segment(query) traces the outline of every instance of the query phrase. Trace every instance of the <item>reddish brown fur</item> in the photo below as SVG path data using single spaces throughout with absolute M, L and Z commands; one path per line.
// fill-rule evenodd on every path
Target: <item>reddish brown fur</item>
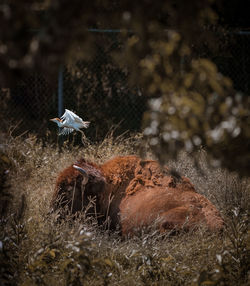
M 81 211 L 88 201 L 88 196 L 96 196 L 96 209 L 100 216 L 100 223 L 109 216 L 112 228 L 119 224 L 123 235 L 135 234 L 139 229 L 139 231 L 144 227 L 152 227 L 153 225 L 161 231 L 168 231 L 174 229 L 191 229 L 203 224 L 211 230 L 222 229 L 223 222 L 217 210 L 213 204 L 203 196 L 197 193 L 189 179 L 182 177 L 175 172 L 171 172 L 167 167 L 162 168 L 156 161 L 150 160 L 143 160 L 135 156 L 126 156 L 122 157 L 116 157 L 101 165 L 97 165 L 83 160 L 77 162 L 76 165 L 80 166 L 86 171 L 89 176 L 89 180 L 87 184 L 84 188 L 84 199 L 82 199 L 82 175 L 71 166 L 65 169 L 58 177 L 55 191 L 52 202 L 53 208 L 63 207 L 67 204 L 72 212 Z M 64 202 L 58 202 L 59 196 L 63 197 Z M 72 204 L 73 190 L 75 189 L 74 199 Z

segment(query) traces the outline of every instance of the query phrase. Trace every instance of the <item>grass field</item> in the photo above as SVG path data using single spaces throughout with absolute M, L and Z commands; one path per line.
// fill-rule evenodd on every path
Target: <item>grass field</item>
M 248 228 L 250 183 L 249 179 L 241 178 L 220 168 L 210 169 L 207 164 L 206 153 L 203 149 L 197 153 L 202 172 L 196 169 L 193 162 L 187 154 L 181 153 L 177 161 L 172 161 L 167 164 L 191 179 L 198 191 L 209 199 L 218 207 L 225 221 L 224 233 L 208 233 L 203 229 L 190 233 L 182 233 L 174 236 L 157 234 L 152 231 L 130 239 L 122 239 L 118 233 L 111 233 L 102 229 L 93 218 L 86 217 L 84 213 L 72 223 L 70 217 L 57 224 L 55 215 L 49 215 L 49 205 L 58 173 L 77 159 L 83 157 L 101 163 L 116 155 L 140 154 L 141 135 L 137 135 L 130 138 L 107 136 L 103 142 L 82 147 L 73 146 L 67 141 L 60 151 L 56 145 L 38 143 L 35 136 L 13 138 L 9 135 L 0 137 L 1 180 L 0 193 L 1 213 L 2 211 L 0 238 L 0 285 L 130 285 L 249 285 L 249 247 L 250 241 Z M 146 150 L 146 157 L 153 158 L 150 151 Z M 8 201 L 10 206 L 5 207 Z

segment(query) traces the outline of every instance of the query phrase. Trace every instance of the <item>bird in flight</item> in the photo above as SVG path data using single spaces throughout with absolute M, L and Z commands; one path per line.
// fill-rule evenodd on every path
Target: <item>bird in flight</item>
M 65 109 L 65 113 L 63 114 L 61 118 L 54 118 L 49 120 L 58 124 L 57 125 L 61 128 L 62 128 L 60 132 L 59 131 L 59 135 L 66 135 L 74 131 L 78 131 L 82 133 L 82 141 L 84 137 L 85 138 L 86 138 L 84 132 L 80 129 L 83 128 L 88 128 L 90 123 L 89 121 L 83 121 L 82 118 L 81 118 L 73 112 L 67 109 Z

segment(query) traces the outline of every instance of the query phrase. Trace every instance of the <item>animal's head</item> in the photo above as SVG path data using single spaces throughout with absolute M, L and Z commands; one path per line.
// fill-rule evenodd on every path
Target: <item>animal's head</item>
M 55 122 L 57 124 L 61 123 L 63 121 L 61 119 L 57 118 L 53 118 L 51 119 L 50 120 L 50 121 Z
M 74 164 L 64 170 L 59 176 L 57 180 L 56 189 L 52 203 L 54 209 L 67 207 L 73 213 L 81 211 L 88 206 L 90 202 L 96 202 L 96 210 L 100 209 L 99 208 L 99 202 L 102 195 L 105 189 L 106 180 L 96 165 L 89 163 L 84 160 L 80 160 Z M 89 209 L 90 212 L 95 210 Z

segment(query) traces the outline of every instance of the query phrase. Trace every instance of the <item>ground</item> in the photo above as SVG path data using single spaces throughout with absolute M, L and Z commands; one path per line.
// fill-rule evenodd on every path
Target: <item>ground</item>
M 163 235 L 152 231 L 143 233 L 138 237 L 123 240 L 118 233 L 105 231 L 97 224 L 95 219 L 82 215 L 74 220 L 66 219 L 60 223 L 56 222 L 56 214 L 49 215 L 49 206 L 58 173 L 81 156 L 101 164 L 116 155 L 140 154 L 140 135 L 129 138 L 119 138 L 107 137 L 103 142 L 82 147 L 67 145 L 60 150 L 53 143 L 40 144 L 34 135 L 24 137 L 14 138 L 9 135 L 1 137 L 4 155 L 4 171 L 7 178 L 1 194 L 9 194 L 10 205 L 1 219 L 0 244 L 0 278 L 2 285 L 141 285 L 249 285 L 247 244 L 249 247 L 249 232 L 247 232 L 247 224 L 249 204 L 249 179 L 240 178 L 220 168 L 209 169 L 206 162 L 207 153 L 201 149 L 197 154 L 202 170 L 197 170 L 186 153 L 182 153 L 176 161 L 169 162 L 168 165 L 189 178 L 199 192 L 213 202 L 220 211 L 226 222 L 225 230 L 221 233 L 208 233 L 202 228 L 194 232 L 175 235 Z M 149 150 L 145 150 L 147 158 L 153 158 Z

